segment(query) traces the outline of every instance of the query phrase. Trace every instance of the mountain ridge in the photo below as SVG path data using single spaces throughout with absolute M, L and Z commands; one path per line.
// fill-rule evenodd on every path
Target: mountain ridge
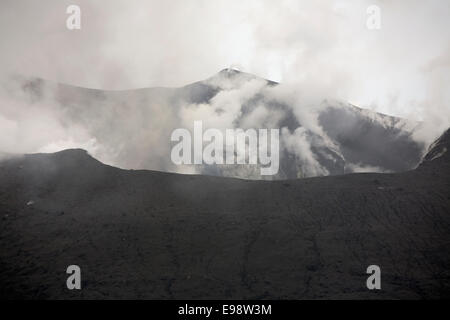
M 48 122 L 48 115 L 59 130 L 49 140 L 47 144 L 33 150 L 55 151 L 75 147 L 81 147 L 87 149 L 102 162 L 126 169 L 145 169 L 172 172 L 184 172 L 186 167 L 174 165 L 170 160 L 170 139 L 173 129 L 191 126 L 193 120 L 202 120 L 205 127 L 217 125 L 227 128 L 280 129 L 280 172 L 271 178 L 275 180 L 341 174 L 360 171 L 396 172 L 413 169 L 420 161 L 424 151 L 424 144 L 412 138 L 418 124 L 407 120 L 360 109 L 349 104 L 325 100 L 317 106 L 304 107 L 301 97 L 297 99 L 295 93 L 279 91 L 282 85 L 240 71 L 224 69 L 211 77 L 179 88 L 156 88 L 122 91 L 110 91 L 86 89 L 43 81 L 26 81 L 22 79 L 10 84 L 12 94 L 4 93 L 9 101 L 16 101 L 35 113 L 35 105 L 40 105 L 47 117 L 42 120 Z M 215 165 L 204 165 L 189 169 L 196 173 L 252 179 L 262 179 L 257 169 L 247 165 L 237 168 Z
M 450 252 L 446 249 L 450 239 L 450 168 L 448 156 L 439 157 L 414 170 L 400 173 L 357 173 L 345 175 L 280 181 L 252 181 L 220 177 L 183 175 L 152 171 L 123 170 L 101 164 L 79 148 L 52 154 L 36 154 L 0 161 L 0 210 L 2 214 L 0 228 L 0 297 L 11 299 L 325 299 L 433 299 L 450 297 Z M 82 290 L 65 290 L 67 265 L 78 264 L 82 271 Z M 382 274 L 382 290 L 372 291 L 366 289 L 366 267 L 379 264 Z M 446 146 L 450 139 L 447 132 L 440 141 Z

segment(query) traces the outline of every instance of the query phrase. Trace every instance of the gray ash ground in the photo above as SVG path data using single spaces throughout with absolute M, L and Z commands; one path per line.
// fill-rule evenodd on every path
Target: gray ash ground
M 0 297 L 10 299 L 207 299 L 383 299 L 450 298 L 450 155 L 443 150 L 450 149 L 450 134 L 447 130 L 417 170 L 392 174 L 359 174 L 280 181 L 250 181 L 216 177 L 180 175 L 150 171 L 126 171 L 104 165 L 81 150 L 69 150 L 53 154 L 38 154 L 6 159 L 0 162 Z M 73 264 L 81 266 L 82 289 L 71 291 L 66 288 L 66 267 Z M 366 287 L 366 268 L 373 263 L 381 267 L 381 290 L 369 291 Z

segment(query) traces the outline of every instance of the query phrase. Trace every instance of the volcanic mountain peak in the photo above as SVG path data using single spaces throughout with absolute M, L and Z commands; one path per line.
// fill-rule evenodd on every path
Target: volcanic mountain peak
M 222 69 L 219 73 L 219 74 L 228 75 L 226 76 L 231 76 L 239 74 L 242 74 L 243 72 L 239 70 L 232 68 L 224 68 L 226 69 Z
M 269 85 L 275 85 L 279 83 L 257 76 L 256 75 L 231 68 L 225 68 L 220 71 L 214 75 L 201 82 L 210 85 L 223 89 L 236 89 L 242 86 L 243 83 L 253 80 L 265 82 Z

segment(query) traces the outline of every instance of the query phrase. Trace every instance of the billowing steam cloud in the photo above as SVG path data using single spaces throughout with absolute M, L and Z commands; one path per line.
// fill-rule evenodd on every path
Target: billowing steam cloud
M 373 1 L 269 1 L 252 0 L 240 2 L 216 0 L 210 1 L 120 1 L 96 2 L 80 0 L 35 2 L 4 0 L 0 5 L 0 151 L 12 153 L 47 152 L 76 147 L 85 149 L 104 162 L 126 168 L 141 168 L 182 172 L 214 171 L 224 175 L 254 177 L 254 168 L 202 168 L 174 166 L 168 159 L 170 134 L 175 127 L 191 128 L 194 120 L 202 120 L 206 126 L 223 130 L 227 128 L 281 128 L 282 157 L 298 165 L 290 174 L 287 163 L 283 171 L 288 176 L 306 176 L 339 173 L 342 166 L 351 171 L 369 170 L 390 171 L 405 169 L 395 160 L 385 163 L 358 158 L 337 141 L 340 136 L 352 141 L 346 134 L 360 119 L 346 107 L 348 102 L 377 111 L 410 119 L 404 122 L 366 112 L 364 118 L 391 129 L 403 139 L 410 134 L 419 143 L 427 145 L 450 125 L 450 28 L 448 18 L 450 11 L 447 1 L 415 1 L 401 2 Z M 244 70 L 283 83 L 275 87 L 261 79 L 243 74 L 238 77 L 213 77 L 201 85 L 177 90 L 158 86 L 179 86 L 205 78 L 232 64 Z M 82 8 L 82 30 L 70 31 L 65 28 L 66 6 L 77 3 Z M 366 29 L 366 7 L 373 3 L 381 8 L 381 30 Z M 132 91 L 106 91 L 69 87 L 58 82 L 105 89 L 159 87 Z M 338 124 L 331 125 L 331 113 L 323 114 L 331 104 L 344 110 Z M 30 76 L 46 78 L 53 81 L 31 80 Z
M 249 74 L 227 69 L 204 81 L 180 88 L 159 88 L 122 91 L 106 91 L 87 89 L 58 84 L 38 79 L 29 79 L 20 77 L 3 79 L 0 91 L 0 96 L 5 105 L 0 114 L 5 139 L 1 140 L 3 151 L 11 153 L 40 152 L 53 152 L 68 148 L 83 148 L 105 163 L 124 168 L 147 169 L 185 173 L 202 173 L 256 179 L 262 178 L 256 165 L 217 165 L 213 166 L 175 165 L 171 160 L 171 133 L 178 128 L 186 128 L 192 132 L 194 121 L 202 120 L 204 129 L 213 128 L 223 132 L 227 129 L 280 129 L 280 160 L 283 167 L 277 178 L 308 177 L 356 171 L 362 168 L 379 168 L 379 172 L 388 170 L 366 154 L 362 160 L 359 155 L 354 159 L 346 159 L 345 152 L 332 133 L 358 135 L 354 130 L 362 125 L 365 132 L 374 125 L 382 131 L 393 130 L 394 140 L 399 135 L 406 139 L 413 131 L 415 124 L 363 111 L 330 99 L 319 100 L 317 92 L 305 85 L 298 91 L 289 86 L 275 84 Z M 331 128 L 326 116 L 331 108 L 338 111 L 344 122 L 332 115 Z M 387 136 L 381 136 L 379 144 L 388 143 Z M 356 160 L 358 165 L 351 163 Z

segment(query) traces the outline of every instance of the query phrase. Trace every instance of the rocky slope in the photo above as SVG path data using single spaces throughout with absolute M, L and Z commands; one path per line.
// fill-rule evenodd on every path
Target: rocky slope
M 450 161 L 448 153 L 442 151 L 450 145 L 449 130 L 430 149 L 423 162 L 416 170 L 392 174 L 369 173 L 282 181 L 251 181 L 217 177 L 181 175 L 149 171 L 127 171 L 104 165 L 81 150 L 68 150 L 52 154 L 36 154 L 5 158 L 0 163 L 0 294 L 2 298 L 106 299 L 111 298 L 188 299 L 289 299 L 342 298 L 361 299 L 450 298 Z M 82 272 L 82 291 L 66 290 L 66 267 L 73 264 L 80 265 Z M 373 264 L 381 266 L 382 290 L 369 291 L 366 287 L 366 268 Z

